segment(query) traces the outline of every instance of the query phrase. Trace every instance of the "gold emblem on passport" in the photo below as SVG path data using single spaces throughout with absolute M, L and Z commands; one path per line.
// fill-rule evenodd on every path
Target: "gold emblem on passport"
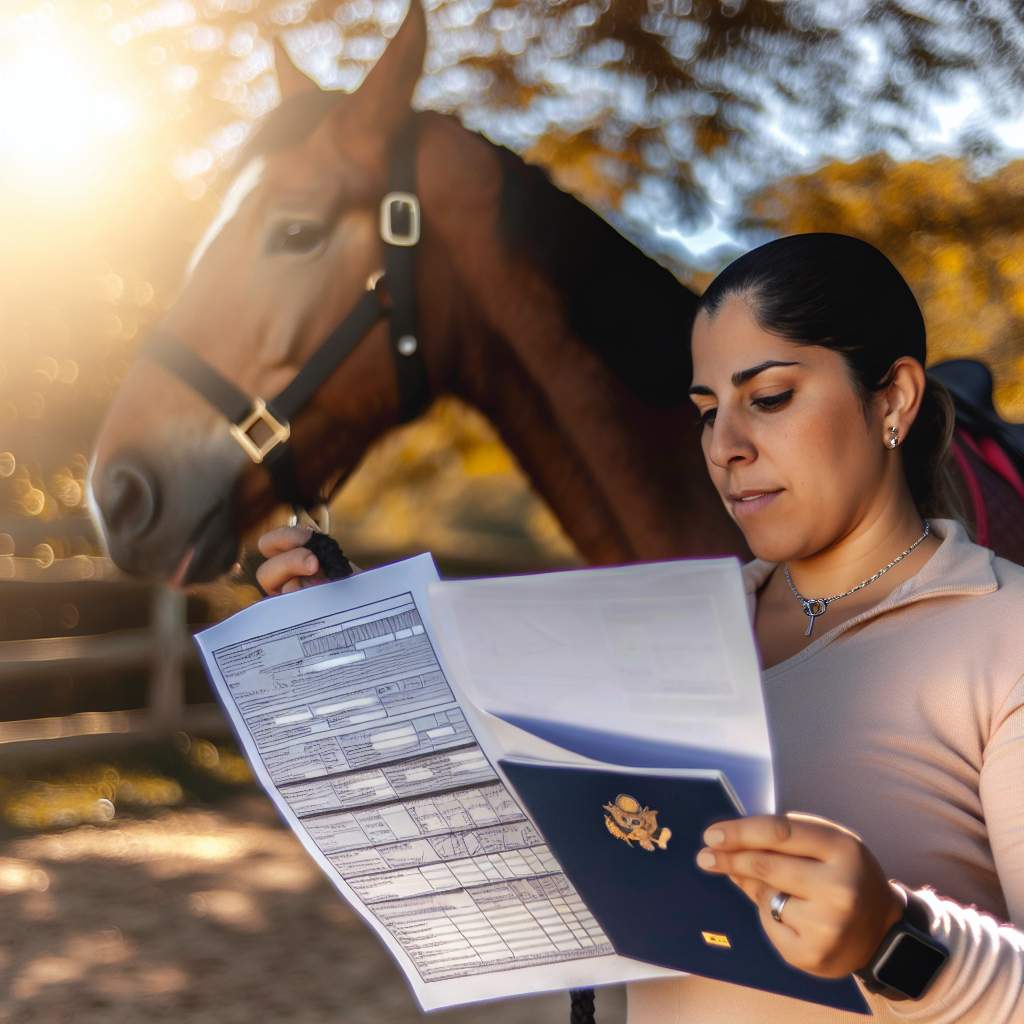
M 728 938 L 725 934 L 703 931 L 701 933 L 704 940 L 708 945 L 724 947 L 725 948 L 731 948 L 731 944 Z
M 655 847 L 665 850 L 672 833 L 670 829 L 657 826 L 657 811 L 642 806 L 634 797 L 620 793 L 613 804 L 606 804 L 602 806 L 607 813 L 604 818 L 607 829 L 615 837 L 623 841 L 630 847 L 634 841 L 644 850 L 654 851 Z

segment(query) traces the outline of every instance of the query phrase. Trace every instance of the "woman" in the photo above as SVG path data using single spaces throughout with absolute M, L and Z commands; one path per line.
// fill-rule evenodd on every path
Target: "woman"
M 741 257 L 718 276 L 702 298 L 692 333 L 694 375 L 691 390 L 711 478 L 757 558 L 743 568 L 762 664 L 779 814 L 726 821 L 707 831 L 698 864 L 729 877 L 755 903 L 765 932 L 785 960 L 808 973 L 833 978 L 864 970 L 906 932 L 913 962 L 927 987 L 918 998 L 899 998 L 916 987 L 893 953 L 885 989 L 867 973 L 859 983 L 876 1018 L 926 1023 L 1024 1024 L 1024 650 L 1024 570 L 973 544 L 945 501 L 941 463 L 951 430 L 949 400 L 925 377 L 925 330 L 918 304 L 892 263 L 867 243 L 838 234 L 807 234 L 776 240 Z M 695 976 L 629 985 L 629 1022 L 825 1024 L 864 1017 Z M 261 537 L 260 583 L 269 594 L 297 589 L 317 568 L 301 545 L 308 533 L 286 528 Z

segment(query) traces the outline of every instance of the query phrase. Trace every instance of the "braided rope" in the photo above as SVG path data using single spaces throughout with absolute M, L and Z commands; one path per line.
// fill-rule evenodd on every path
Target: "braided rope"
M 593 989 L 576 989 L 570 991 L 571 1008 L 570 1017 L 570 1024 L 595 1024 L 595 994 Z
M 352 574 L 353 570 L 348 560 L 337 541 L 328 535 L 314 530 L 307 542 L 303 545 L 313 552 L 320 564 L 320 568 L 324 576 L 331 580 L 346 578 Z

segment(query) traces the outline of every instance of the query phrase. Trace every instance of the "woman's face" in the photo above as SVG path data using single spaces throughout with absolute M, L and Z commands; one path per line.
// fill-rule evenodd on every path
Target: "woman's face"
M 756 323 L 745 298 L 735 294 L 726 299 L 713 317 L 702 311 L 696 319 L 692 333 L 693 383 L 690 394 L 701 418 L 702 446 L 710 475 L 728 511 L 743 532 L 754 555 L 772 561 L 786 561 L 809 557 L 850 533 L 877 497 L 885 468 L 881 418 L 869 425 L 843 356 L 821 346 L 796 344 L 765 331 Z

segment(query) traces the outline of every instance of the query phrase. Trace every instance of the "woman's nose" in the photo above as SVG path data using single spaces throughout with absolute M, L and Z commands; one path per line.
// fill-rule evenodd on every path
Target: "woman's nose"
M 716 412 L 707 451 L 709 460 L 718 467 L 725 468 L 737 460 L 749 460 L 754 457 L 755 449 L 741 419 L 734 414 L 725 413 L 720 409 Z

